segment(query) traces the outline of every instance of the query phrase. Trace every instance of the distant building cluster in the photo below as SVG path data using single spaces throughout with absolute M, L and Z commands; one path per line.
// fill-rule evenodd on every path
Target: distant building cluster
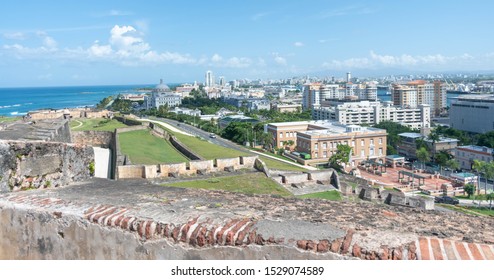
M 344 99 L 351 100 L 368 100 L 377 101 L 377 83 L 371 82 L 355 84 L 351 82 L 348 82 L 344 84 L 330 84 L 316 83 L 306 84 L 304 88 L 302 106 L 305 110 L 319 108 L 331 100 L 340 100 Z
M 312 116 L 314 120 L 325 120 L 336 121 L 345 124 L 364 124 L 373 125 L 385 121 L 391 121 L 414 129 L 429 128 L 431 119 L 430 106 L 425 104 L 420 105 L 416 108 L 406 108 L 394 106 L 389 102 L 366 101 L 358 100 L 353 102 L 347 101 L 342 101 L 334 102 L 333 106 L 316 108 L 312 112 Z

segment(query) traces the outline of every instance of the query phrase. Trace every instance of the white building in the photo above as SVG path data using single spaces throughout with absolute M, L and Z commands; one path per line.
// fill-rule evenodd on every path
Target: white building
M 450 119 L 450 126 L 453 128 L 465 131 L 477 133 L 485 133 L 494 130 L 494 96 L 490 95 L 473 95 L 475 96 L 462 95 L 457 100 L 452 103 L 449 111 Z
M 147 110 L 154 108 L 158 109 L 161 106 L 167 106 L 170 108 L 172 108 L 180 105 L 182 101 L 182 94 L 177 94 L 172 92 L 169 87 L 160 80 L 160 84 L 156 86 L 151 95 L 152 96 L 145 96 L 144 101 Z
M 214 77 L 213 72 L 209 70 L 209 71 L 206 72 L 205 77 L 205 86 L 208 87 L 214 87 L 215 85 L 215 81 Z
M 312 116 L 314 120 L 325 120 L 336 121 L 346 125 L 355 124 L 377 124 L 384 121 L 392 121 L 416 129 L 426 127 L 426 128 L 430 127 L 430 106 L 425 104 L 417 106 L 419 108 L 403 108 L 391 105 L 390 101 L 382 104 L 379 102 L 363 100 L 362 101 L 352 102 L 342 102 L 334 103 L 335 105 L 331 107 L 323 107 L 312 110 Z
M 491 148 L 472 145 L 465 146 L 458 146 L 455 150 L 455 157 L 458 161 L 461 169 L 467 170 L 471 170 L 472 165 L 474 160 L 482 161 L 487 162 L 494 160 L 494 149 Z

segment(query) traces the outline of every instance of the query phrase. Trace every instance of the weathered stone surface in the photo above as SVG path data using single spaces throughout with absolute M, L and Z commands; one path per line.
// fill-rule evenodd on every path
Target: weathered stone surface
M 209 249 L 239 246 L 235 250 L 249 254 L 254 250 L 271 250 L 268 258 L 285 258 L 280 251 L 294 249 L 302 256 L 331 258 L 334 253 L 343 258 L 354 256 L 366 259 L 416 259 L 427 255 L 414 245 L 425 242 L 434 246 L 429 257 L 439 258 L 441 244 L 445 249 L 451 247 L 440 239 L 436 240 L 439 227 L 444 237 L 452 240 L 457 248 L 463 248 L 462 258 L 471 255 L 477 258 L 486 255 L 485 244 L 472 246 L 462 240 L 465 235 L 475 243 L 485 243 L 493 237 L 491 229 L 494 224 L 493 219 L 480 217 L 475 219 L 459 213 L 428 211 L 363 202 L 356 203 L 249 195 L 215 191 L 206 191 L 157 186 L 143 181 L 114 182 L 106 180 L 92 180 L 91 183 L 81 183 L 68 187 L 19 193 L 0 193 L 0 213 L 4 218 L 0 232 L 2 237 L 9 236 L 6 240 L 0 239 L 0 253 L 13 247 L 8 242 L 24 241 L 16 244 L 24 247 L 15 250 L 31 256 L 51 258 L 59 251 L 46 250 L 48 244 L 54 248 L 60 248 L 58 243 L 48 240 L 53 236 L 60 239 L 59 233 L 64 235 L 63 240 L 75 248 L 87 246 L 74 241 L 79 239 L 64 228 L 71 223 L 77 228 L 90 226 L 107 233 L 111 232 L 114 238 L 130 238 L 129 244 L 140 244 L 139 258 L 157 258 L 161 249 L 156 244 L 166 243 L 169 248 L 185 248 L 196 253 L 193 248 Z M 33 223 L 33 214 L 39 219 L 38 232 L 31 237 L 24 233 L 24 223 Z M 102 252 L 98 247 L 92 251 L 77 250 L 78 254 L 98 258 L 94 252 Z M 43 250 L 37 251 L 35 236 L 44 240 Z M 28 246 L 37 253 L 26 253 Z M 204 258 L 203 253 L 199 253 L 195 258 Z M 23 212 L 16 216 L 13 209 Z M 219 203 L 222 207 L 207 207 Z M 449 250 L 442 257 L 450 257 Z M 61 216 L 56 217 L 55 212 L 61 212 Z M 91 247 L 94 241 L 88 241 Z

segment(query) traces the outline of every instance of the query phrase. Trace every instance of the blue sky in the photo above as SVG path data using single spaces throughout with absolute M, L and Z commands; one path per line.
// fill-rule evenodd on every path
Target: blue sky
M 0 13 L 0 87 L 21 86 L 127 84 L 155 83 L 161 78 L 168 82 L 203 81 L 205 71 L 212 70 L 217 77 L 223 75 L 228 80 L 244 78 L 281 78 L 314 73 L 331 76 L 350 71 L 355 75 L 398 74 L 417 71 L 424 72 L 457 71 L 494 71 L 494 23 L 492 16 L 494 1 L 328 1 L 291 1 L 287 0 L 255 1 L 73 1 L 4 1 Z

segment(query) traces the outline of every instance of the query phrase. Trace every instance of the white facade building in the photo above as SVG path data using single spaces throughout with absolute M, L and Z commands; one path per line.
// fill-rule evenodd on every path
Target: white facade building
M 430 106 L 425 104 L 417 106 L 419 108 L 403 108 L 391 105 L 390 102 L 383 103 L 364 100 L 366 101 L 350 102 L 341 102 L 331 107 L 322 107 L 313 110 L 312 114 L 313 120 L 327 120 L 336 121 L 347 125 L 354 124 L 358 125 L 363 124 L 377 124 L 384 121 L 392 121 L 416 129 L 426 127 L 426 128 L 430 127 L 430 120 L 431 116 L 430 111 Z
M 167 106 L 170 108 L 172 108 L 180 105 L 182 101 L 182 94 L 177 94 L 172 92 L 169 87 L 160 80 L 160 84 L 155 88 L 150 96 L 145 96 L 144 101 L 147 110 L 154 108 L 158 109 L 161 106 Z

